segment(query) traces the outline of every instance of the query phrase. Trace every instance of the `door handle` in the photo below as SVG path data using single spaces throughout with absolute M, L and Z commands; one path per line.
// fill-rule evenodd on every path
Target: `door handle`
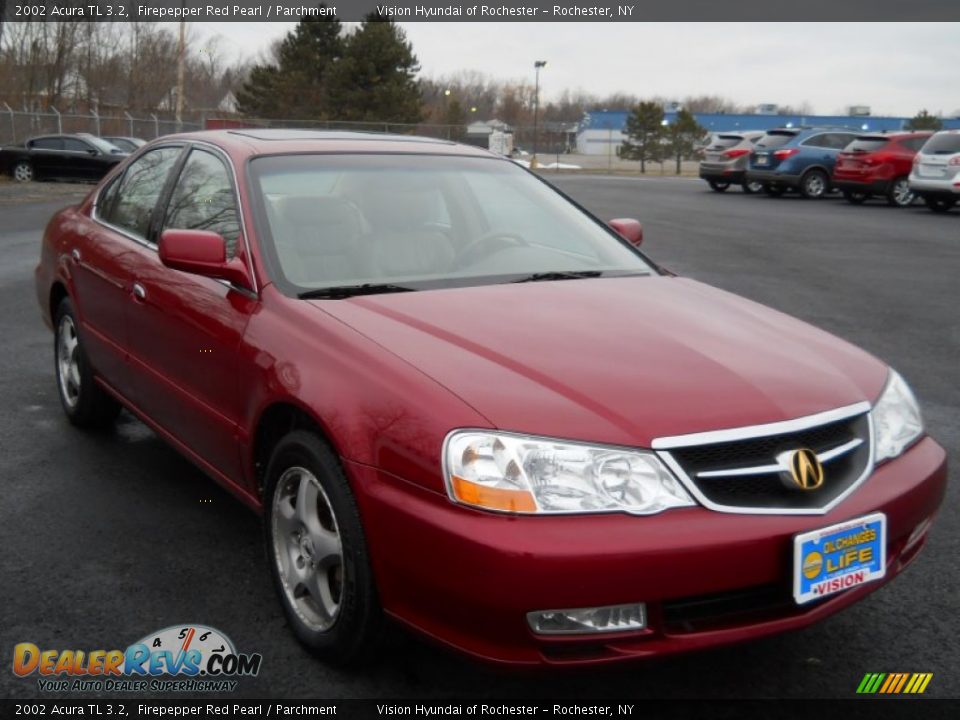
M 144 301 L 146 298 L 146 291 L 144 287 L 139 283 L 134 283 L 132 287 L 132 293 L 135 299 L 139 301 Z
M 71 255 L 74 261 L 78 263 L 81 261 L 81 254 L 79 250 L 75 248 L 71 251 Z

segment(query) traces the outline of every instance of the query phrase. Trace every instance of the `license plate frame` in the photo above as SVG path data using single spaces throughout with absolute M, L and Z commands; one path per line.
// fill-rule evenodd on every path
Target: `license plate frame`
M 793 593 L 795 602 L 800 606 L 883 578 L 886 574 L 887 520 L 885 513 L 877 512 L 823 528 L 816 529 L 795 535 L 793 539 Z M 869 560 L 864 556 L 864 551 L 869 551 Z

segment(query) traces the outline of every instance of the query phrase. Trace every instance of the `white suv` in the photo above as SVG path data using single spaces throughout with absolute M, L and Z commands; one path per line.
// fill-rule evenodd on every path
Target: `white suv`
M 940 131 L 930 137 L 914 158 L 912 170 L 909 179 L 910 188 L 921 197 L 930 209 L 936 212 L 948 212 L 960 199 L 960 130 Z

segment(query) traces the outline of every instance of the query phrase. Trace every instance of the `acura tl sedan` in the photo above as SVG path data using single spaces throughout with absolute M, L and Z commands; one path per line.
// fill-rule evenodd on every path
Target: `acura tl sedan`
M 77 427 L 109 425 L 123 406 L 262 517 L 272 582 L 294 635 L 329 662 L 356 662 L 372 654 L 388 618 L 476 658 L 509 665 L 600 663 L 721 645 L 806 626 L 856 602 L 898 575 L 921 550 L 946 487 L 946 453 L 926 433 L 916 401 L 904 378 L 872 355 L 789 316 L 665 270 L 638 250 L 643 232 L 637 220 L 600 221 L 535 175 L 481 149 L 430 139 L 306 131 L 234 130 L 172 136 L 146 145 L 108 176 L 85 201 L 54 216 L 44 237 L 35 286 L 44 318 L 53 331 L 56 382 L 65 415 Z

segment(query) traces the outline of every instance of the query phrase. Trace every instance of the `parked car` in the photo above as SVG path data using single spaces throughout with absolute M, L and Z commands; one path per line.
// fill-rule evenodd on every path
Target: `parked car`
M 783 128 L 769 131 L 756 143 L 756 147 L 750 158 L 746 179 L 748 183 L 759 182 L 766 193 L 772 196 L 778 196 L 789 190 L 797 190 L 807 199 L 818 199 L 824 197 L 831 189 L 831 176 L 837 157 L 842 149 L 855 139 L 856 133 L 848 130 L 825 128 Z
M 76 426 L 110 425 L 122 405 L 266 520 L 264 536 L 272 579 L 293 634 L 322 658 L 350 662 L 373 650 L 386 616 L 476 658 L 512 665 L 597 663 L 706 648 L 806 626 L 847 607 L 894 578 L 918 555 L 946 489 L 946 452 L 925 433 L 917 402 L 903 378 L 870 354 L 796 319 L 693 280 L 674 276 L 638 250 L 643 231 L 636 219 L 602 222 L 516 163 L 478 148 L 423 138 L 253 129 L 175 135 L 150 143 L 79 204 L 56 213 L 45 231 L 35 287 L 43 318 L 53 331 L 56 386 L 66 417 Z
M 732 184 L 740 185 L 745 192 L 752 193 L 760 191 L 762 187 L 759 182 L 746 183 L 746 170 L 751 152 L 758 141 L 766 134 L 762 131 L 747 131 L 735 133 L 718 133 L 705 150 L 699 166 L 699 177 L 707 181 L 713 191 L 723 192 Z
M 832 185 L 841 191 L 848 202 L 859 205 L 874 196 L 884 197 L 890 205 L 901 207 L 909 206 L 914 202 L 915 196 L 909 185 L 909 176 L 916 153 L 930 136 L 930 132 L 909 132 L 901 133 L 860 135 L 839 154 L 832 176 Z
M 127 153 L 132 153 L 146 144 L 146 141 L 140 138 L 119 136 L 110 136 L 108 137 L 103 137 L 103 139 Z
M 960 130 L 949 130 L 936 133 L 929 138 L 914 158 L 913 167 L 909 177 L 910 188 L 923 199 L 926 205 L 935 212 L 948 212 L 960 199 Z
M 0 149 L 0 172 L 9 173 L 18 182 L 47 179 L 84 180 L 98 180 L 127 156 L 125 152 L 98 137 L 88 134 L 65 134 L 35 137 L 28 140 L 21 146 L 7 146 Z

